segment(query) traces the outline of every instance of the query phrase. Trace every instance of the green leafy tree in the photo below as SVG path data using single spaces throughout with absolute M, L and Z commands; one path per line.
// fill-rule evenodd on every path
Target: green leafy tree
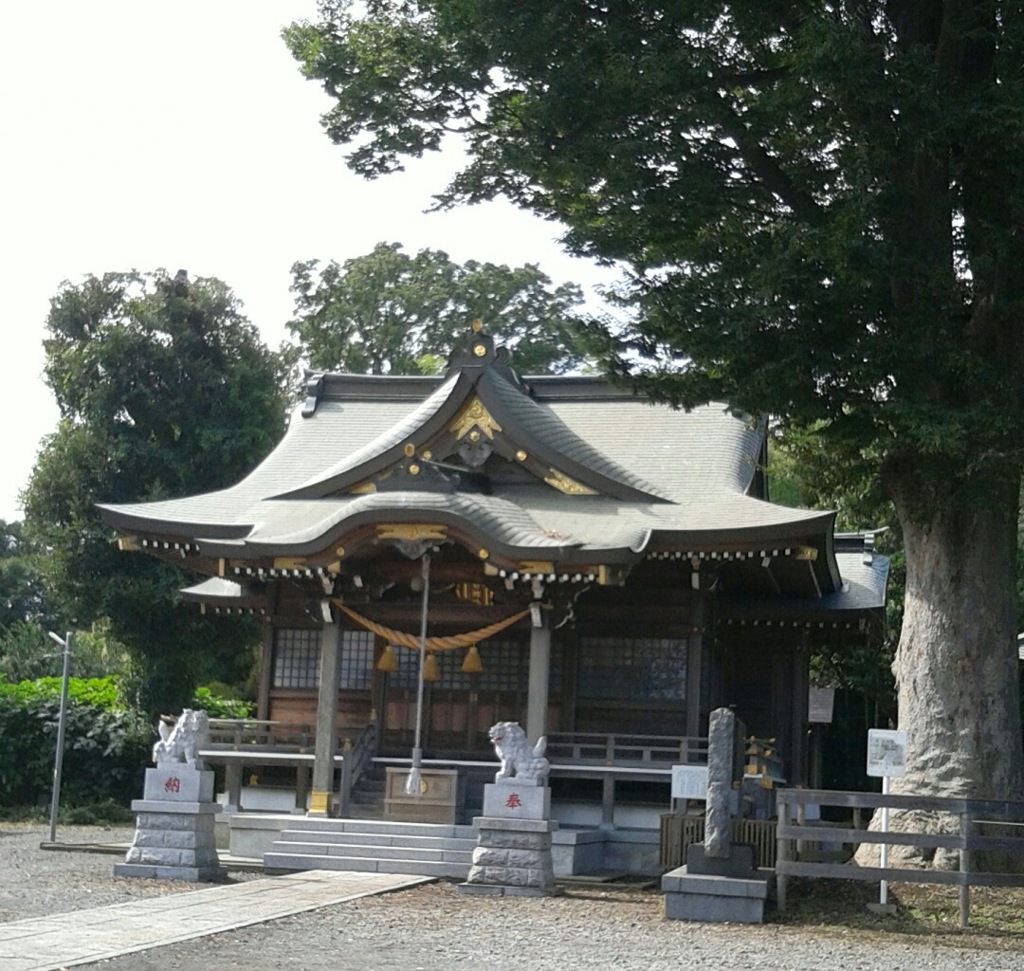
M 371 253 L 340 263 L 332 261 L 321 267 L 318 261 L 299 262 L 292 267 L 296 317 L 289 325 L 313 369 L 371 373 L 416 373 L 424 367 L 432 373 L 437 358 L 445 359 L 476 318 L 486 322 L 490 333 L 514 351 L 516 367 L 524 373 L 561 372 L 582 363 L 579 334 L 580 322 L 573 312 L 583 299 L 578 286 L 566 284 L 553 288 L 550 279 L 533 264 L 515 268 L 473 261 L 458 265 L 440 250 L 423 249 L 414 255 L 406 254 L 398 243 L 378 243 Z
M 58 605 L 67 627 L 82 628 L 109 619 L 109 638 L 126 646 L 141 663 L 143 704 L 148 711 L 173 710 L 188 700 L 197 684 L 212 677 L 227 681 L 244 681 L 251 657 L 247 649 L 259 632 L 240 619 L 210 618 L 179 602 L 178 590 L 196 579 L 164 561 L 119 552 L 96 512 L 95 503 L 145 501 L 218 489 L 236 481 L 267 453 L 281 433 L 284 418 L 283 363 L 263 345 L 228 287 L 214 279 L 189 280 L 182 270 L 173 278 L 161 271 L 153 274 L 109 274 L 63 285 L 50 304 L 45 373 L 60 408 L 60 425 L 45 443 L 23 497 L 26 532 L 47 554 L 45 572 L 48 598 Z
M 46 622 L 42 578 L 40 574 L 39 556 L 32 551 L 24 537 L 23 523 L 17 522 L 6 522 L 0 519 L 0 639 L 11 626 L 37 620 Z
M 1024 450 L 1024 136 L 1024 6 L 1004 0 L 811 0 L 666 3 L 572 0 L 377 0 L 360 5 L 325 0 L 316 23 L 292 25 L 284 36 L 308 77 L 321 81 L 334 102 L 323 121 L 331 139 L 352 146 L 349 165 L 368 176 L 385 174 L 460 133 L 469 161 L 440 197 L 448 204 L 503 196 L 568 226 L 565 240 L 575 251 L 626 263 L 632 270 L 624 295 L 639 311 L 623 342 L 608 334 L 607 359 L 613 369 L 683 407 L 721 398 L 746 411 L 779 415 L 797 427 L 815 427 L 839 457 L 877 457 L 881 484 L 896 507 L 906 551 L 906 602 L 896 668 L 901 725 L 909 731 L 909 770 L 901 788 L 1004 798 L 1024 796 L 1014 631 L 1017 509 Z

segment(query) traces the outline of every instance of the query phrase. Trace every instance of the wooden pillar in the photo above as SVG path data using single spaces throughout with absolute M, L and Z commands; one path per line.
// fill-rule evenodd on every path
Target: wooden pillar
M 337 622 L 326 624 L 322 629 L 315 745 L 309 816 L 328 816 L 330 812 L 330 796 L 332 789 L 336 735 L 336 723 L 338 704 L 338 667 L 341 638 L 341 629 Z
M 792 720 L 790 745 L 792 750 L 791 771 L 789 781 L 791 785 L 807 785 L 809 770 L 808 760 L 808 707 L 809 685 L 809 659 L 806 651 L 798 650 L 792 654 L 791 675 Z
M 528 683 L 527 717 L 526 734 L 531 744 L 535 744 L 546 732 L 549 695 L 549 679 L 551 648 L 551 631 L 547 626 L 546 617 L 541 616 L 543 626 L 533 626 L 531 630 Z
M 260 681 L 258 689 L 257 708 L 256 717 L 260 719 L 270 719 L 270 695 L 272 684 L 274 657 L 273 651 L 274 645 L 274 625 L 271 621 L 270 616 L 265 616 L 263 621 L 261 638 L 262 644 L 260 668 Z M 279 591 L 278 584 L 274 582 L 268 591 L 267 598 L 269 609 L 276 610 Z
M 700 729 L 703 648 L 702 639 L 703 617 L 703 592 L 695 589 L 692 593 L 689 618 L 690 634 L 687 647 L 686 721 L 685 734 L 693 739 L 701 734 Z

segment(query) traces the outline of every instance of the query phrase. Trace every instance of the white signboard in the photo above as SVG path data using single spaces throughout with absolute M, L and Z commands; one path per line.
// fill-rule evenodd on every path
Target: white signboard
M 867 764 L 867 775 L 877 777 L 904 777 L 906 770 L 906 757 L 907 739 L 905 731 L 893 730 L 870 729 L 868 733 Z
M 707 800 L 708 769 L 704 766 L 680 765 L 672 765 L 672 784 L 671 795 L 672 799 Z

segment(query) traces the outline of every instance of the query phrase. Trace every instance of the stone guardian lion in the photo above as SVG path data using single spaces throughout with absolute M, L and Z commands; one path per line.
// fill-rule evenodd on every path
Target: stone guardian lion
M 157 726 L 161 741 L 156 742 L 153 749 L 153 761 L 158 766 L 167 763 L 184 763 L 190 767 L 200 769 L 204 767 L 199 755 L 199 750 L 209 744 L 209 719 L 205 710 L 184 709 L 172 728 L 161 719 Z
M 546 736 L 540 738 L 532 750 L 527 740 L 525 732 L 517 722 L 500 722 L 490 728 L 489 736 L 501 764 L 501 769 L 496 773 L 495 783 L 510 779 L 514 776 L 517 782 L 524 785 L 544 786 L 550 771 L 550 762 L 544 757 L 547 741 Z

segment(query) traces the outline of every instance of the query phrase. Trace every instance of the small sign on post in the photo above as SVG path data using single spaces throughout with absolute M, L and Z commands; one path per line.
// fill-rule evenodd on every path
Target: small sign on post
M 707 766 L 681 765 L 672 765 L 671 798 L 675 799 L 707 801 L 708 771 Z
M 868 733 L 867 762 L 867 776 L 882 777 L 882 795 L 888 795 L 888 780 L 893 777 L 900 778 L 906 774 L 906 759 L 907 737 L 905 731 L 895 730 L 870 729 Z M 887 880 L 880 880 L 880 907 L 887 908 Z M 883 834 L 888 832 L 888 806 L 883 806 L 881 812 L 881 830 Z M 887 868 L 888 858 L 888 845 L 883 842 L 880 849 L 880 862 L 883 869 Z
M 905 731 L 895 730 L 871 729 L 868 731 L 867 772 L 868 776 L 888 778 L 905 776 L 907 737 Z

